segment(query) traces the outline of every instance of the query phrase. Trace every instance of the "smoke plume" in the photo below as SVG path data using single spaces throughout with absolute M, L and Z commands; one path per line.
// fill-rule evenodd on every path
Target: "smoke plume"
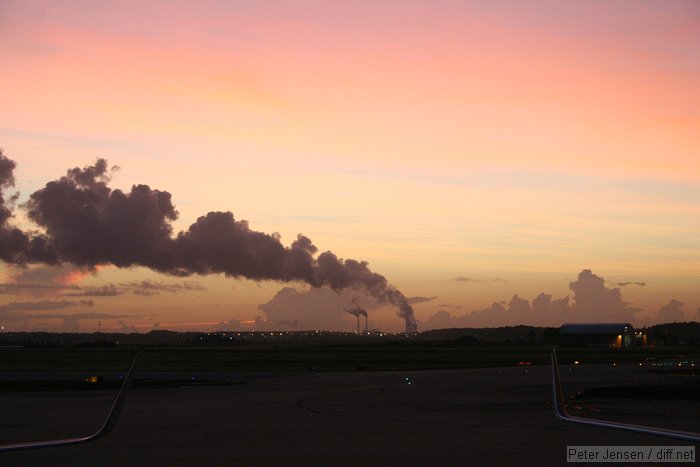
M 4 191 L 13 185 L 15 163 L 0 153 L 0 260 L 15 264 L 38 263 L 60 264 L 67 263 L 88 269 L 109 263 L 118 267 L 143 266 L 159 272 L 176 276 L 203 275 L 217 273 L 256 280 L 301 281 L 316 287 L 327 285 L 336 291 L 348 288 L 362 288 L 380 302 L 399 307 L 398 316 L 415 327 L 413 311 L 403 294 L 388 283 L 385 277 L 370 270 L 367 262 L 340 258 L 328 250 L 317 255 L 318 249 L 309 238 L 300 233 L 289 247 L 282 244 L 278 235 L 253 231 L 245 220 L 236 220 L 231 212 L 210 212 L 200 217 L 186 230 L 174 235 L 171 223 L 179 217 L 169 193 L 151 188 L 147 185 L 134 185 L 129 192 L 110 188 L 109 166 L 105 159 L 99 159 L 91 166 L 69 169 L 65 175 L 31 194 L 24 206 L 30 219 L 43 229 L 43 233 L 23 231 L 9 225 L 16 194 L 6 200 Z
M 11 225 L 9 221 L 13 217 L 12 210 L 18 197 L 17 192 L 6 198 L 6 190 L 14 186 L 15 181 L 14 176 L 15 162 L 7 158 L 0 148 L 0 260 L 8 263 L 23 264 L 34 262 L 53 264 L 57 262 L 56 256 L 46 236 L 33 232 L 25 232 Z
M 346 312 L 356 317 L 357 317 L 357 333 L 360 334 L 360 316 L 364 316 L 365 318 L 365 323 L 367 323 L 367 318 L 368 316 L 367 311 L 359 307 L 354 307 L 349 309 L 345 309 Z
M 363 309 L 358 307 L 358 308 L 345 309 L 345 311 L 352 315 L 357 317 L 362 316 L 366 317 L 368 316 L 367 311 Z

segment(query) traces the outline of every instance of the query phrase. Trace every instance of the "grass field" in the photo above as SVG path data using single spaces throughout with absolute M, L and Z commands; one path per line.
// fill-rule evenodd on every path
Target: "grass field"
M 86 370 L 126 370 L 137 353 L 142 352 L 137 368 L 143 371 L 233 371 L 302 372 L 406 370 L 474 368 L 505 366 L 515 366 L 522 362 L 530 362 L 534 365 L 549 364 L 549 347 L 457 347 L 453 345 L 402 343 L 398 345 L 383 344 L 371 345 L 321 346 L 248 346 L 205 348 L 133 348 L 86 349 L 66 348 L 0 348 L 0 371 Z M 697 359 L 700 367 L 700 347 L 652 347 L 627 349 L 559 349 L 560 364 L 571 364 L 577 360 L 580 364 L 597 363 L 620 363 L 639 362 L 644 364 L 673 359 Z

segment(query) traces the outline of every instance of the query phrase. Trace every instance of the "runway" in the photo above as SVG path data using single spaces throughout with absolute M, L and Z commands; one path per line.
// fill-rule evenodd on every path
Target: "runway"
M 109 436 L 89 444 L 0 455 L 1 465 L 145 465 L 302 465 L 307 466 L 386 465 L 416 466 L 439 465 L 564 465 L 566 445 L 684 445 L 678 442 L 636 434 L 569 425 L 554 419 L 550 405 L 550 366 L 411 372 L 362 372 L 300 375 L 252 380 L 238 385 L 132 390 L 116 429 Z M 2 393 L 1 397 L 0 442 L 7 443 L 39 439 L 83 435 L 97 429 L 108 410 L 114 394 L 75 392 Z M 699 408 L 687 401 L 647 404 L 642 401 L 601 401 L 597 403 L 573 404 L 587 416 L 600 416 L 636 423 L 655 423 L 678 429 L 695 430 Z M 591 385 L 620 384 L 631 379 L 654 379 L 660 376 L 642 373 L 632 366 L 611 368 L 607 366 L 569 367 L 561 366 L 566 393 Z

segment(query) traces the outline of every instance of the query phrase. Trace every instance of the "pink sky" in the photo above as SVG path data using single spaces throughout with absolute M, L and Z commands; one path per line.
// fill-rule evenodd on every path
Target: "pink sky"
M 340 257 L 365 260 L 408 296 L 441 297 L 414 306 L 422 323 L 442 309 L 458 316 L 518 296 L 532 301 L 540 292 L 563 298 L 581 270 L 590 269 L 609 283 L 644 282 L 645 286 L 623 286 L 622 297 L 639 309 L 640 322 L 655 321 L 655 313 L 672 299 L 683 302 L 686 319 L 696 319 L 700 270 L 700 94 L 700 8 L 695 1 L 574 2 L 301 2 L 49 2 L 11 1 L 0 4 L 0 62 L 3 72 L 0 148 L 18 164 L 15 174 L 21 202 L 46 183 L 102 157 L 121 167 L 111 185 L 126 190 L 137 182 L 170 192 L 180 215 L 173 228 L 182 230 L 208 211 L 229 210 L 256 230 L 280 233 L 286 246 L 301 232 Z M 199 288 L 166 288 L 150 295 L 135 294 L 133 287 L 116 296 L 92 296 L 92 305 L 66 306 L 65 290 L 40 295 L 17 292 L 0 295 L 0 306 L 45 301 L 42 311 L 15 310 L 4 318 L 9 329 L 47 329 L 65 326 L 61 319 L 32 319 L 32 314 L 103 313 L 102 327 L 150 329 L 163 322 L 177 329 L 199 328 L 188 323 L 235 323 L 267 317 L 258 306 L 269 302 L 286 284 L 195 276 Z M 182 286 L 182 281 L 143 269 L 106 268 L 77 282 L 81 288 L 150 282 Z M 392 308 L 378 308 L 372 318 L 382 329 L 397 330 L 403 326 Z M 96 320 L 79 319 L 79 329 L 93 330 Z M 20 209 L 15 210 L 16 222 L 33 229 Z M 19 273 L 4 266 L 6 284 Z M 352 316 L 337 325 L 352 329 Z

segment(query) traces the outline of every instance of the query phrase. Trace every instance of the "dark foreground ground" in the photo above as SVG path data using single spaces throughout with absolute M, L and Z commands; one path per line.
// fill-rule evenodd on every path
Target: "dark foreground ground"
M 602 445 L 669 446 L 687 443 L 622 432 L 569 425 L 555 420 L 550 405 L 550 369 L 549 365 L 522 367 L 419 371 L 393 371 L 297 374 L 292 376 L 274 375 L 231 385 L 132 390 L 119 423 L 113 433 L 93 443 L 60 448 L 0 454 L 0 466 L 79 465 L 91 466 L 231 465 L 244 466 L 270 465 L 337 466 L 363 465 L 418 466 L 471 465 L 517 466 L 526 465 L 564 465 L 567 445 Z M 0 443 L 82 435 L 96 431 L 112 403 L 114 391 L 55 391 L 29 392 L 1 391 L 0 396 Z M 698 431 L 699 403 L 685 400 L 578 399 L 571 409 L 579 415 Z M 572 395 L 586 387 L 617 385 L 632 381 L 659 381 L 694 377 L 641 372 L 637 364 L 599 365 L 561 365 L 565 393 Z

